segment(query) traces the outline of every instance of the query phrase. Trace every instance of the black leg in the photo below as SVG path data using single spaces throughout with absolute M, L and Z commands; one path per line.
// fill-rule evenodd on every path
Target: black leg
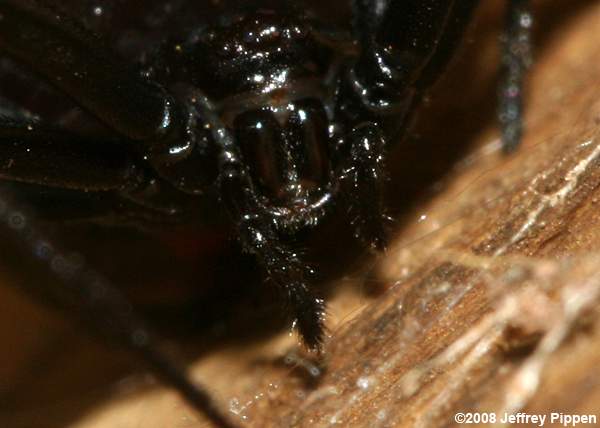
M 361 52 L 357 60 L 342 78 L 341 93 L 345 95 L 336 109 L 343 121 L 352 125 L 352 130 L 347 140 L 350 164 L 345 166 L 344 179 L 350 183 L 350 204 L 356 235 L 372 247 L 378 249 L 385 248 L 384 216 L 382 200 L 385 150 L 387 146 L 401 140 L 409 125 L 411 117 L 424 92 L 431 86 L 444 70 L 462 37 L 473 12 L 480 0 L 354 0 L 352 4 L 354 12 L 354 32 L 361 45 Z M 385 131 L 389 138 L 386 142 L 382 136 Z
M 349 86 L 367 110 L 376 115 L 383 114 L 402 114 L 410 109 L 421 79 L 431 80 L 430 72 L 423 73 L 432 62 L 446 61 L 449 56 L 445 51 L 450 50 L 462 34 L 459 24 L 465 22 L 471 13 L 475 0 L 357 0 L 353 1 L 354 14 L 354 30 L 361 45 L 361 56 L 350 71 Z M 437 76 L 442 72 L 443 68 L 437 66 L 432 68 Z
M 280 291 L 284 302 L 295 316 L 294 324 L 306 345 L 313 350 L 320 350 L 323 341 L 325 305 L 323 299 L 316 296 L 315 292 L 310 289 L 308 279 L 313 273 L 311 268 L 304 262 L 299 254 L 281 242 L 270 215 L 259 204 L 251 183 L 241 164 L 235 161 L 235 157 L 228 156 L 228 161 L 224 163 L 220 180 L 222 198 L 238 230 L 240 242 L 244 251 L 254 255 L 265 272 L 268 281 Z
M 384 214 L 383 191 L 385 176 L 384 160 L 385 156 L 385 141 L 376 123 L 364 123 L 353 129 L 349 137 L 351 147 L 350 166 L 344 170 L 344 178 L 351 188 L 347 191 L 350 205 L 350 213 L 355 231 L 355 236 L 360 239 L 372 248 L 380 251 L 385 249 L 387 242 L 384 226 Z
M 192 117 L 185 103 L 178 102 L 161 86 L 144 78 L 142 74 L 124 65 L 108 48 L 103 40 L 80 25 L 57 7 L 43 0 L 2 0 L 0 4 L 0 15 L 2 19 L 0 27 L 0 52 L 11 56 L 42 76 L 115 131 L 125 137 L 122 141 L 138 151 L 159 174 L 176 187 L 191 193 L 198 192 L 205 188 L 205 174 L 198 173 L 198 168 L 178 164 L 184 161 L 194 164 L 201 155 L 197 145 L 202 143 L 202 136 L 198 136 L 194 130 L 198 118 Z
M 219 427 L 231 427 L 235 426 L 221 410 L 205 390 L 191 382 L 184 369 L 178 366 L 167 356 L 160 351 L 157 341 L 148 329 L 134 313 L 129 303 L 111 283 L 85 264 L 82 258 L 58 248 L 28 213 L 16 204 L 10 196 L 3 193 L 0 197 L 0 235 L 2 239 L 2 257 L 0 261 L 4 267 L 19 266 L 18 271 L 11 272 L 17 285 L 25 291 L 42 300 L 45 304 L 51 303 L 71 315 L 76 314 L 83 323 L 112 343 L 119 344 L 145 361 L 155 374 L 178 390 L 190 403 L 207 416 Z
M 100 202 L 98 215 L 102 212 L 118 217 L 147 218 L 151 221 L 175 221 L 184 208 L 194 207 L 193 197 L 179 191 L 141 165 L 138 156 L 122 144 L 121 139 L 95 139 L 78 135 L 37 123 L 23 123 L 0 119 L 0 180 L 40 185 L 49 188 L 78 191 L 86 195 L 110 195 L 96 198 Z M 201 162 L 196 168 L 200 171 L 205 171 Z M 113 207 L 108 199 L 113 199 Z M 90 196 L 90 203 L 95 198 Z
M 532 62 L 532 42 L 531 38 L 532 18 L 529 0 L 509 0 L 506 19 L 506 28 L 502 40 L 502 61 L 499 91 L 499 109 L 498 113 L 501 126 L 503 147 L 504 152 L 511 152 L 517 148 L 521 141 L 523 124 L 523 83 L 527 70 Z
M 267 278 L 281 293 L 284 302 L 295 316 L 294 325 L 298 330 L 305 344 L 313 350 L 319 351 L 322 345 L 324 332 L 325 302 L 310 288 L 308 279 L 314 272 L 302 259 L 299 253 L 283 243 L 278 235 L 277 224 L 267 206 L 263 204 L 242 161 L 238 147 L 229 131 L 218 118 L 209 100 L 198 92 L 195 97 L 195 107 L 210 125 L 213 137 L 221 149 L 219 164 L 220 173 L 219 182 L 221 199 L 238 231 L 240 243 L 244 251 L 254 255 L 265 273 Z M 319 209 L 313 207 L 311 213 L 315 216 Z M 311 219 L 311 214 L 307 214 L 307 220 Z M 289 223 L 290 228 L 295 227 Z
M 168 114 L 171 107 L 169 99 L 161 89 L 146 82 L 132 70 L 124 68 L 98 37 L 83 28 L 57 8 L 42 0 L 3 0 L 0 4 L 2 23 L 0 27 L 0 50 L 27 64 L 35 71 L 43 76 L 117 131 L 133 140 L 149 143 L 164 133 L 169 125 Z
M 362 106 L 364 115 L 369 113 L 373 116 L 395 115 L 402 128 L 408 122 L 406 115 L 415 110 L 413 106 L 418 103 L 422 92 L 428 88 L 443 71 L 462 36 L 478 0 L 353 0 L 355 16 L 354 28 L 363 49 L 359 59 L 350 71 L 347 86 Z M 505 30 L 502 40 L 502 55 L 501 78 L 499 88 L 499 115 L 504 151 L 509 152 L 518 147 L 522 134 L 523 96 L 523 81 L 531 62 L 531 43 L 532 15 L 530 11 L 530 0 L 507 0 L 507 13 Z
M 299 254 L 281 242 L 270 215 L 259 205 L 251 183 L 240 164 L 228 161 L 223 167 L 220 180 L 222 198 L 238 230 L 240 242 L 244 251 L 254 255 L 265 272 L 267 279 L 281 292 L 284 303 L 288 305 L 295 318 L 294 323 L 307 346 L 314 350 L 319 350 L 322 344 L 324 329 L 324 301 L 316 295 L 309 287 L 308 277 L 312 275 L 312 269 L 304 262 Z

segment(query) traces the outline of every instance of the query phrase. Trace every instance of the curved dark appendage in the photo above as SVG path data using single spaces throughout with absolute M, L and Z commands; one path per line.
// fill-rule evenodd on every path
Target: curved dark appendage
M 193 174 L 187 177 L 171 165 L 194 155 L 195 135 L 192 130 L 193 120 L 186 106 L 178 102 L 162 87 L 145 79 L 113 54 L 101 38 L 83 27 L 54 6 L 40 0 L 1 0 L 0 5 L 0 52 L 9 55 L 38 73 L 115 131 L 133 141 L 133 145 L 164 178 L 183 190 L 191 193 L 201 190 L 204 184 L 203 175 Z
M 164 134 L 171 125 L 173 113 L 172 101 L 161 89 L 148 83 L 133 71 L 123 67 L 120 62 L 107 48 L 101 39 L 78 24 L 72 19 L 40 0 L 2 0 L 0 4 L 0 50 L 26 64 L 53 84 L 72 97 L 79 103 L 118 132 L 136 141 L 151 141 Z
M 243 250 L 254 255 L 265 272 L 268 279 L 281 292 L 283 299 L 295 316 L 294 324 L 304 342 L 310 349 L 320 351 L 324 337 L 325 302 L 309 287 L 308 279 L 314 272 L 303 260 L 300 255 L 281 241 L 272 213 L 260 201 L 233 137 L 214 112 L 214 108 L 206 97 L 197 93 L 195 107 L 210 125 L 214 139 L 221 149 L 219 161 L 220 174 L 218 179 L 221 198 L 239 232 L 239 239 Z M 316 216 L 319 208 L 315 207 L 313 212 Z
M 407 98 L 412 97 L 411 93 L 425 68 L 435 55 L 439 42 L 447 28 L 449 22 L 452 18 L 457 0 L 355 0 L 353 4 L 354 14 L 354 30 L 361 45 L 361 55 L 350 72 L 349 83 L 366 108 L 375 113 L 398 113 L 399 108 L 406 110 Z
M 234 168 L 225 170 L 221 180 L 222 197 L 227 200 L 229 209 L 239 231 L 239 237 L 243 250 L 256 256 L 258 262 L 264 270 L 268 279 L 280 292 L 283 300 L 295 317 L 294 324 L 305 344 L 312 350 L 321 350 L 324 332 L 325 307 L 324 300 L 318 297 L 310 288 L 307 280 L 313 273 L 312 269 L 301 259 L 300 255 L 281 242 L 274 228 L 269 215 L 256 206 L 252 192 L 247 184 L 244 173 Z M 249 206 L 254 206 L 253 210 L 249 211 Z
M 50 188 L 77 191 L 84 195 L 97 194 L 98 220 L 114 218 L 117 222 L 120 217 L 125 224 L 131 218 L 163 223 L 177 221 L 177 216 L 181 214 L 182 207 L 188 207 L 191 196 L 182 193 L 150 172 L 128 148 L 123 146 L 120 140 L 95 139 L 91 137 L 78 135 L 36 123 L 19 123 L 0 119 L 0 181 L 32 184 Z M 65 217 L 69 219 L 69 209 L 64 209 Z M 86 217 L 93 219 L 95 214 L 91 211 Z
M 502 57 L 501 74 L 499 88 L 499 102 L 498 115 L 501 126 L 503 150 L 508 153 L 513 151 L 520 145 L 523 129 L 523 84 L 526 73 L 532 61 L 532 46 L 531 33 L 533 21 L 529 0 L 508 0 L 505 32 L 502 38 Z
M 385 149 L 385 141 L 377 125 L 372 123 L 365 123 L 353 129 L 349 137 L 351 146 L 350 165 L 344 172 L 344 178 L 352 188 L 347 191 L 350 207 L 350 213 L 356 236 L 375 250 L 384 251 L 387 245 L 387 240 L 384 225 L 385 217 L 384 213 L 383 190 L 385 179 L 384 155 Z
M 268 281 L 275 285 L 282 295 L 283 301 L 294 315 L 294 325 L 298 330 L 303 341 L 311 350 L 320 351 L 322 347 L 324 336 L 325 303 L 323 299 L 317 296 L 315 292 L 310 289 L 308 280 L 315 272 L 303 261 L 300 255 L 282 243 L 271 225 L 270 217 L 262 213 L 252 215 L 248 214 L 242 216 L 237 225 L 240 232 L 240 241 L 244 250 L 255 255 L 265 271 Z M 238 187 L 244 185 L 233 177 L 229 177 L 227 186 Z M 231 194 L 229 190 L 225 194 Z
M 135 315 L 129 303 L 113 285 L 84 263 L 84 259 L 76 254 L 70 254 L 55 246 L 31 216 L 14 202 L 5 192 L 0 195 L 0 235 L 2 239 L 2 256 L 0 263 L 4 269 L 10 269 L 13 284 L 46 304 L 50 304 L 64 311 L 66 315 L 77 318 L 89 328 L 112 343 L 117 344 L 140 357 L 158 377 L 175 388 L 187 401 L 219 427 L 231 428 L 236 427 L 203 388 L 191 382 L 184 369 L 159 350 L 158 342 L 144 324 Z
M 221 196 L 239 232 L 239 239 L 243 250 L 256 256 L 258 262 L 264 270 L 269 281 L 281 292 L 283 299 L 295 316 L 294 324 L 297 328 L 305 344 L 312 350 L 320 350 L 323 342 L 325 309 L 324 300 L 318 297 L 309 287 L 308 278 L 314 273 L 296 252 L 281 242 L 269 213 L 259 203 L 247 174 L 234 152 L 230 152 L 222 166 L 220 181 Z

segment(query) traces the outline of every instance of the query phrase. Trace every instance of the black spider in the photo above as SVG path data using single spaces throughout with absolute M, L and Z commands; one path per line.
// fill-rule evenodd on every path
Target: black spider
M 283 238 L 319 224 L 336 204 L 348 207 L 356 237 L 375 250 L 385 249 L 383 188 L 385 152 L 406 133 L 412 116 L 426 91 L 446 67 L 469 22 L 478 0 L 353 0 L 353 33 L 329 28 L 297 2 L 277 2 L 264 6 L 225 7 L 225 13 L 141 52 L 135 66 L 120 59 L 108 47 L 108 43 L 48 0 L 0 0 L 0 52 L 34 71 L 102 123 L 108 132 L 98 132 L 90 137 L 31 118 L 31 113 L 4 94 L 0 127 L 0 179 L 87 192 L 107 192 L 114 197 L 105 203 L 116 215 L 188 220 L 202 213 L 201 205 L 210 200 L 225 206 L 243 249 L 254 255 L 264 274 L 279 290 L 307 347 L 321 349 L 325 304 L 311 285 L 312 270 Z M 26 260 L 31 269 L 56 280 L 56 285 L 42 290 L 29 286 L 84 319 L 90 326 L 140 354 L 157 372 L 220 426 L 233 426 L 225 414 L 169 360 L 159 353 L 149 332 L 133 314 L 127 302 L 105 279 L 76 260 L 71 260 L 53 245 L 21 206 L 4 195 L 0 205 L 3 233 L 12 257 Z M 508 0 L 508 17 L 505 35 L 499 114 L 506 152 L 517 147 L 521 134 L 521 84 L 529 59 L 531 17 L 527 0 Z

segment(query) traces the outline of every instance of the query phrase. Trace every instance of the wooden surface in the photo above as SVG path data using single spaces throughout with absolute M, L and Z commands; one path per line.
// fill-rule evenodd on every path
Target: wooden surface
M 397 216 L 393 244 L 384 257 L 367 258 L 361 269 L 335 281 L 329 311 L 329 337 L 323 362 L 305 353 L 287 332 L 241 343 L 232 338 L 202 354 L 191 364 L 194 376 L 208 386 L 241 424 L 251 427 L 339 427 L 451 426 L 457 412 L 533 413 L 600 414 L 600 221 L 600 2 L 549 0 L 537 2 L 537 52 L 527 97 L 527 134 L 522 149 L 508 158 L 500 153 L 494 121 L 495 44 L 498 34 L 500 1 L 489 2 L 481 11 L 455 66 L 434 90 L 411 139 L 394 153 L 389 200 Z M 141 374 L 126 357 L 87 339 L 52 314 L 36 307 L 10 289 L 2 291 L 4 323 L 0 330 L 9 343 L 2 353 L 0 427 L 199 427 L 208 425 L 174 394 Z

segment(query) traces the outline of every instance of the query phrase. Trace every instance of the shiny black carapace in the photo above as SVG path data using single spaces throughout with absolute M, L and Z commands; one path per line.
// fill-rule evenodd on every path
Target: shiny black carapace
M 306 346 L 318 350 L 322 344 L 325 304 L 311 284 L 312 269 L 288 243 L 298 231 L 317 226 L 335 205 L 345 205 L 357 238 L 378 251 L 386 247 L 382 193 L 386 153 L 405 134 L 412 115 L 426 91 L 444 70 L 470 20 L 478 0 L 352 0 L 352 32 L 330 27 L 300 1 L 256 2 L 225 2 L 222 12 L 161 38 L 126 62 L 109 40 L 98 35 L 57 2 L 37 0 L 0 0 L 0 54 L 33 71 L 43 83 L 52 85 L 105 126 L 107 131 L 87 136 L 33 115 L 0 88 L 0 179 L 84 192 L 109 192 L 130 211 L 156 218 L 190 218 L 200 203 L 222 204 L 244 250 L 254 255 L 267 280 L 278 288 Z M 139 353 L 162 376 L 219 425 L 233 426 L 226 415 L 176 367 L 159 353 L 146 328 L 141 325 L 118 292 L 99 275 L 61 256 L 19 206 L 4 196 L 0 209 L 8 244 L 62 285 L 50 292 L 59 304 L 79 313 L 93 327 Z M 527 0 L 508 0 L 499 109 L 505 150 L 516 148 L 521 136 L 522 79 L 529 61 L 531 18 Z M 182 1 L 165 6 L 181 7 Z

